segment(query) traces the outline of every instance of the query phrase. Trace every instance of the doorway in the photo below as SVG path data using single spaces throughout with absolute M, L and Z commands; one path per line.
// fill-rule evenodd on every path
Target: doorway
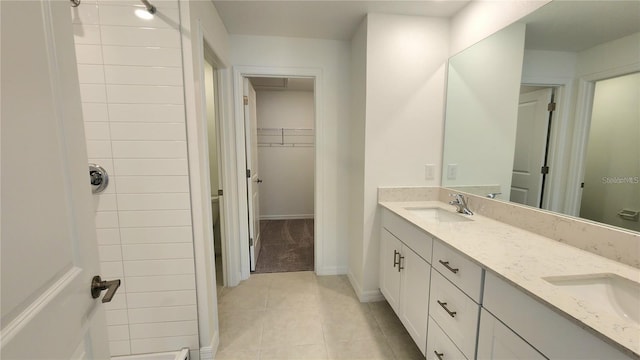
M 640 232 L 640 161 L 640 109 L 637 102 L 640 97 L 640 73 L 633 73 L 595 82 L 589 131 L 584 162 L 584 172 L 580 210 L 580 217 Z
M 258 273 L 301 271 L 314 270 L 315 226 L 314 222 L 315 144 L 315 99 L 314 78 L 270 77 L 246 77 L 245 121 L 247 176 L 247 199 L 250 246 L 251 271 Z
M 218 295 L 225 284 L 226 278 L 224 272 L 227 260 L 225 256 L 223 233 L 222 229 L 223 223 L 222 204 L 223 200 L 222 179 L 221 153 L 219 105 L 217 72 L 210 54 L 205 43 L 204 70 L 204 90 L 206 111 L 207 127 L 207 135 L 209 166 L 209 178 L 211 194 L 211 209 L 213 230 L 213 242 L 216 286 Z
M 549 166 L 551 138 L 553 129 L 552 124 L 556 107 L 556 88 L 548 86 L 532 86 L 522 85 L 520 90 L 514 158 L 510 197 L 510 201 L 539 208 L 544 208 L 547 201 L 545 197 L 545 190 L 549 185 L 548 175 L 550 170 Z

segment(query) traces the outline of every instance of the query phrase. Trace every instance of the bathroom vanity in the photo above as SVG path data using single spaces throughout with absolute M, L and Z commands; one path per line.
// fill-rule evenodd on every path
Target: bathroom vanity
M 454 206 L 438 201 L 381 201 L 380 289 L 426 358 L 439 360 L 456 359 L 640 359 L 640 270 L 480 215 L 465 215 L 454 212 Z

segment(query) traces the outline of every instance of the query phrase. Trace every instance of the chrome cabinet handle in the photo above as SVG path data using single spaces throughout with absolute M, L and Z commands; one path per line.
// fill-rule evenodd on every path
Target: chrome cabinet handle
M 434 353 L 439 360 L 443 360 L 444 356 L 444 353 L 438 353 L 438 352 L 434 350 Z
M 459 269 L 457 268 L 453 268 L 449 265 L 449 261 L 447 261 L 439 260 L 440 263 L 453 273 L 455 274 L 458 273 Z
M 448 304 L 446 302 L 442 302 L 438 300 L 437 299 L 437 303 L 452 317 L 456 317 L 455 316 L 457 312 L 449 310 L 446 305 Z
M 396 265 L 399 265 L 400 264 L 399 260 L 396 260 L 398 255 L 400 255 L 400 253 L 398 251 L 394 250 L 394 258 L 393 262 L 394 261 L 393 266 L 395 269 Z
M 121 280 L 119 279 L 107 281 L 103 281 L 100 276 L 97 275 L 92 278 L 91 287 L 91 294 L 94 299 L 98 298 L 103 290 L 107 290 L 107 292 L 103 298 L 101 303 L 106 303 L 111 301 L 117 290 L 121 284 Z

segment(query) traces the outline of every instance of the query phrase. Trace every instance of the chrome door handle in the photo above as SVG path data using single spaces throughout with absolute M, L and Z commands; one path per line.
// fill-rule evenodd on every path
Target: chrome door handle
M 117 290 L 121 284 L 121 280 L 119 279 L 107 281 L 103 281 L 100 276 L 97 275 L 93 277 L 91 285 L 91 294 L 94 299 L 98 298 L 103 290 L 107 290 L 107 292 L 103 298 L 101 303 L 106 303 L 111 301 Z
M 99 193 L 105 190 L 109 182 L 109 178 L 108 174 L 104 168 L 96 164 L 89 164 L 89 171 L 90 181 L 92 188 L 92 193 L 94 194 Z

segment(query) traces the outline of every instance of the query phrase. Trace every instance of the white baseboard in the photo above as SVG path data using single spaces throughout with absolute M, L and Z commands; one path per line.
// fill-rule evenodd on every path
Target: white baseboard
M 314 214 L 295 214 L 291 215 L 262 215 L 260 216 L 260 220 L 284 220 L 305 219 L 314 219 Z
M 201 347 L 200 350 L 200 360 L 214 360 L 219 344 L 219 332 L 216 331 L 213 336 L 211 340 L 211 342 L 209 346 Z
M 350 270 L 349 269 L 347 276 L 360 302 L 371 302 L 380 301 L 385 299 L 379 289 L 373 290 L 363 291 L 362 287 Z
M 337 275 L 343 275 L 347 274 L 347 268 L 345 267 L 324 267 L 316 270 L 316 275 L 320 276 Z

